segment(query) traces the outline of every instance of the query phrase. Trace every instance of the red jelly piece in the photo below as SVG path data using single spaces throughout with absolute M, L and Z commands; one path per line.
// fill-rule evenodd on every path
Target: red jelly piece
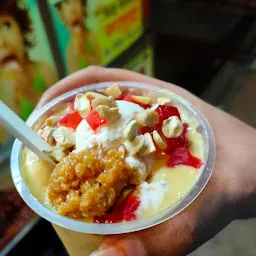
M 135 211 L 136 211 L 140 204 L 140 202 L 139 198 L 133 195 L 132 195 L 128 198 L 124 211 L 123 219 L 127 221 L 131 221 L 136 219 Z
M 132 95 L 133 94 L 129 93 L 123 97 L 123 100 L 126 101 L 132 102 Z
M 106 124 L 107 121 L 105 119 L 101 118 L 97 111 L 96 110 L 92 110 L 88 115 L 86 118 L 86 120 L 90 126 L 94 131 L 98 129 L 97 128 L 105 124 Z
M 180 119 L 181 119 L 180 116 L 179 112 L 177 108 L 172 106 L 159 105 L 156 109 L 155 111 L 159 114 L 159 124 L 157 125 L 162 125 L 163 121 L 167 119 L 172 116 L 176 116 Z
M 115 204 L 115 205 L 112 209 L 112 210 L 99 217 L 97 216 L 94 217 L 93 220 L 94 223 L 115 223 L 120 222 L 124 220 L 129 221 L 134 220 L 136 219 L 135 212 L 137 209 L 140 203 L 140 202 L 137 196 L 131 195 L 128 199 L 123 201 L 123 202 Z
M 182 147 L 178 147 L 172 151 L 171 155 L 167 163 L 167 166 L 170 167 L 174 167 L 181 164 L 191 166 L 195 168 L 200 168 L 202 164 L 201 160 L 198 158 L 191 155 L 188 149 L 189 148 Z
M 59 125 L 64 126 L 71 128 L 76 129 L 79 124 L 82 120 L 82 119 L 79 113 L 75 112 L 74 113 L 70 113 L 66 114 L 63 118 L 61 118 L 58 122 Z
M 151 126 L 153 127 L 147 126 L 145 127 L 141 127 L 141 134 L 150 133 L 151 133 L 158 128 L 154 126 Z
M 134 102 L 135 103 L 141 106 L 142 108 L 147 109 L 151 108 L 151 105 L 147 104 L 141 104 Z
M 114 99 L 116 100 L 124 100 L 124 96 L 120 96 L 117 98 Z
M 180 120 L 180 115 L 178 110 L 176 107 L 161 105 L 159 105 L 156 109 L 155 111 L 159 114 L 159 120 L 158 124 L 155 125 L 151 127 L 142 127 L 141 130 L 141 134 L 144 134 L 148 132 L 150 133 L 156 130 L 161 134 L 162 134 L 161 129 L 162 129 L 162 125 L 163 121 L 167 119 L 172 116 L 177 116 Z M 144 108 L 146 108 L 150 107 L 150 105 L 143 105 Z
M 188 148 L 188 144 L 189 144 L 188 140 L 186 136 L 188 127 L 188 124 L 183 124 L 184 128 L 182 133 L 179 137 L 175 138 L 165 138 L 167 145 L 166 149 L 163 151 L 167 154 L 171 153 L 175 148 L 180 147 Z
M 166 149 L 163 151 L 167 154 L 169 154 L 174 150 L 176 149 L 174 148 L 182 147 L 187 148 L 188 146 L 188 140 L 187 142 L 186 138 L 182 137 L 177 137 L 179 138 L 174 138 L 166 139 L 167 145 Z

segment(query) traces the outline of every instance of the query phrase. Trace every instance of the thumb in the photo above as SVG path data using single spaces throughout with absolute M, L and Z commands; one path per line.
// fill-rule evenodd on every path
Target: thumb
M 103 245 L 100 246 L 99 250 L 96 251 L 91 254 L 91 256 L 135 256 L 133 255 L 140 256 L 146 256 L 147 254 L 144 246 L 141 240 L 138 238 L 134 236 L 128 236 L 130 237 L 120 238 L 109 238 L 105 240 Z

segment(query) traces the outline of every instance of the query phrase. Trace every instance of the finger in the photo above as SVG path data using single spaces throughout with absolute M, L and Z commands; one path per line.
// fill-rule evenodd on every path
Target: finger
M 108 255 L 113 256 L 123 255 L 130 256 L 137 255 L 135 256 L 156 255 L 166 256 L 168 255 L 177 256 L 186 255 L 190 251 L 191 245 L 194 239 L 193 229 L 196 219 L 196 214 L 195 205 L 189 207 L 178 215 L 168 221 L 151 228 L 129 234 L 117 235 L 112 235 L 108 237 L 96 252 L 90 255 L 93 256 L 104 256 Z M 194 209 L 191 211 L 191 207 Z
M 97 251 L 91 254 L 91 256 L 120 256 L 127 255 L 146 256 L 147 254 L 143 244 L 138 238 L 131 236 L 130 236 L 123 239 L 117 240 L 119 239 L 109 239 L 105 241 L 104 245 L 100 247 Z
M 89 84 L 110 81 L 131 81 L 151 84 L 160 87 L 170 90 L 188 99 L 189 100 L 193 99 L 194 100 L 197 98 L 185 90 L 172 84 L 140 74 L 130 71 L 118 69 L 97 67 L 96 66 L 92 66 L 77 72 L 61 80 L 45 92 L 38 105 L 40 107 L 59 95 L 64 93 L 70 90 L 84 86 Z
M 104 243 L 98 250 L 91 254 L 91 256 L 117 256 L 121 255 L 132 256 L 158 255 L 165 256 L 170 255 L 177 256 L 186 255 L 191 244 L 193 240 L 187 226 L 181 222 L 185 219 L 181 218 L 181 220 L 174 221 L 168 221 L 167 223 L 159 225 L 153 228 L 142 231 L 136 232 L 131 236 L 125 237 L 125 235 L 118 235 L 112 236 L 104 241 Z
M 189 206 L 177 215 L 165 222 L 153 227 L 129 234 L 125 235 L 111 235 L 106 239 L 97 252 L 100 255 L 109 255 L 117 256 L 120 251 L 126 252 L 122 255 L 132 256 L 157 255 L 165 256 L 169 255 L 176 256 L 186 255 L 191 252 L 192 248 L 194 247 L 193 243 L 197 240 L 198 233 L 197 232 L 197 227 L 207 222 L 207 218 L 199 217 L 201 209 L 205 209 L 205 201 L 212 197 L 211 180 L 203 193 L 196 199 L 194 203 Z M 130 253 L 131 248 L 136 248 L 136 254 Z M 207 207 L 211 213 L 215 211 L 213 207 Z M 215 208 L 219 208 L 215 205 L 219 205 L 220 197 L 217 197 L 218 204 L 214 205 Z M 206 216 L 210 216 L 210 214 L 207 210 Z M 201 224 L 201 218 L 205 219 Z M 146 255 L 144 250 L 142 249 L 146 249 Z M 208 230 L 210 234 L 212 232 Z M 94 256 L 97 254 L 91 254 Z
M 186 255 L 197 248 L 219 232 L 222 228 L 230 223 L 236 217 L 232 214 L 234 211 L 232 204 L 230 206 L 230 198 L 223 183 L 213 177 L 207 185 L 204 191 L 194 202 L 181 212 L 169 220 L 153 227 L 129 234 L 118 235 L 111 235 L 106 239 L 97 252 L 100 255 L 111 255 L 115 256 L 120 255 L 132 256 L 157 255 L 166 256 L 170 255 L 175 256 L 181 256 Z M 116 254 L 121 252 L 124 254 Z M 135 252 L 130 250 L 136 250 Z

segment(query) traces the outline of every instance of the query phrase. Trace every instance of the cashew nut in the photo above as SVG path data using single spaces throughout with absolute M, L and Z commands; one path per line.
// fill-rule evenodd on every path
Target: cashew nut
M 171 99 L 166 97 L 158 97 L 157 99 L 157 103 L 161 105 L 163 105 L 167 104 L 171 102 Z
M 56 125 L 60 118 L 59 116 L 51 116 L 47 118 L 45 122 L 46 126 L 51 126 L 51 127 Z
M 108 97 L 100 93 L 94 92 L 88 92 L 84 94 L 86 95 L 85 96 L 90 99 L 94 99 L 99 98 L 105 99 L 108 98 Z
M 119 83 L 115 83 L 111 85 L 111 86 L 106 89 L 105 94 L 109 96 L 112 96 L 114 98 L 118 98 L 122 93 L 121 88 L 120 90 L 120 85 Z
M 124 145 L 126 149 L 129 154 L 130 155 L 132 156 L 138 153 L 139 149 L 140 150 L 144 143 L 144 139 L 145 140 L 143 135 L 139 135 L 135 137 L 132 141 L 128 141 L 128 140 L 124 142 Z
M 66 147 L 70 147 L 75 145 L 75 137 L 74 132 L 70 129 L 66 127 L 62 126 L 60 127 L 59 127 L 53 132 L 53 136 L 59 146 L 60 145 Z
M 156 148 L 153 141 L 152 137 L 150 133 L 146 133 L 142 136 L 144 136 L 144 143 L 140 150 L 139 149 L 139 154 L 144 156 L 154 152 L 156 151 Z
M 48 126 L 44 126 L 43 128 L 38 131 L 39 134 L 48 144 L 52 145 L 54 141 L 54 139 L 53 135 L 54 129 L 52 127 Z
M 92 107 L 95 108 L 100 105 L 104 105 L 110 107 L 110 108 L 115 107 L 117 106 L 115 101 L 110 97 L 106 97 L 104 98 L 96 98 L 92 100 Z
M 105 90 L 106 91 L 104 88 L 103 88 L 96 89 L 97 92 L 101 94 L 105 94 Z
M 151 99 L 151 97 L 146 96 L 142 96 L 132 95 L 131 99 L 135 102 L 137 103 L 144 104 L 146 105 L 150 103 Z
M 159 133 L 155 130 L 153 132 L 153 138 L 155 142 L 160 149 L 165 149 L 167 145 Z
M 152 126 L 158 123 L 159 121 L 159 116 L 157 112 L 156 112 L 152 109 L 147 109 L 143 111 L 136 114 L 135 116 L 135 120 L 142 126 Z
M 139 123 L 138 125 L 137 121 L 133 120 L 128 123 L 128 124 L 125 128 L 123 132 L 123 134 L 124 138 L 131 141 L 132 140 L 138 135 L 139 131 Z
M 118 107 L 111 108 L 107 106 L 104 105 L 100 105 L 96 107 L 96 110 L 100 116 L 100 117 L 104 119 L 112 122 L 116 121 L 119 117 L 119 111 Z
M 91 110 L 91 107 L 90 102 L 87 97 L 83 94 L 77 94 L 74 102 L 74 109 L 78 111 L 82 118 L 83 116 L 83 118 L 87 117 L 87 116 Z
M 170 138 L 176 138 L 180 136 L 182 134 L 183 130 L 183 125 L 179 118 L 176 116 L 172 116 L 163 121 L 162 127 L 162 131 L 165 136 L 165 137 Z
M 65 148 L 58 146 L 54 147 L 50 152 L 47 152 L 50 157 L 53 158 L 54 161 L 60 162 L 63 158 L 67 156 L 67 152 L 65 152 Z

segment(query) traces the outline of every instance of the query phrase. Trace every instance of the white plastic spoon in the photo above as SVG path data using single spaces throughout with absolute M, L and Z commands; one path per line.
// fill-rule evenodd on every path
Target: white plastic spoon
M 44 160 L 53 164 L 55 164 L 53 160 L 45 153 L 43 152 L 48 152 L 51 150 L 51 146 L 44 140 L 18 116 L 8 107 L 1 101 L 0 102 L 0 126 L 4 127 L 8 132 L 18 139 L 34 152 L 38 157 Z

